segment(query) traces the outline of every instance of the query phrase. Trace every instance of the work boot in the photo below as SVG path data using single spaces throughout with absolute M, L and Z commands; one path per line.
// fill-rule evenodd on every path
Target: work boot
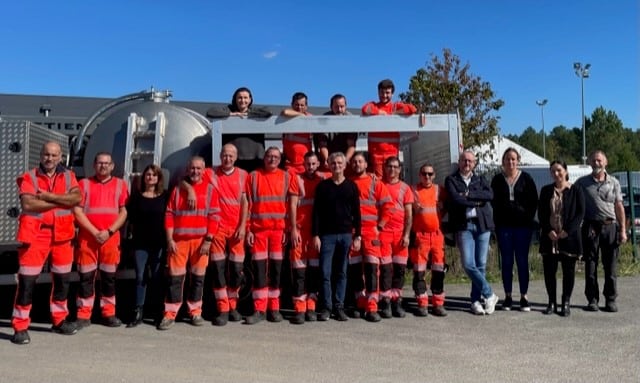
M 164 317 L 157 326 L 157 329 L 162 331 L 170 329 L 175 323 L 175 320 L 173 319 Z
M 618 308 L 616 303 L 615 300 L 607 300 L 606 303 L 604 310 L 608 312 L 609 312 L 613 313 L 618 311 Z
M 289 320 L 291 324 L 295 324 L 299 325 L 304 324 L 305 320 L 305 313 L 303 312 L 297 312 Z
M 269 322 L 273 322 L 275 323 L 280 322 L 284 319 L 283 318 L 279 310 L 269 310 L 267 314 L 267 319 Z
M 255 311 L 252 315 L 245 318 L 244 324 L 251 325 L 255 324 L 266 319 L 266 313 L 262 311 Z
M 406 316 L 406 312 L 402 306 L 402 298 L 398 298 L 397 300 L 393 300 L 391 303 L 391 308 L 393 316 L 399 318 L 403 318 Z
M 229 312 L 221 312 L 213 319 L 212 324 L 216 326 L 225 326 L 227 323 L 229 319 Z
M 318 315 L 315 310 L 307 310 L 305 314 L 305 320 L 308 322 L 313 322 L 317 320 Z
M 325 309 L 323 309 L 318 313 L 317 318 L 318 321 L 326 321 L 329 319 L 330 315 L 330 314 L 329 310 Z
M 29 344 L 31 339 L 27 330 L 22 330 L 20 331 L 16 331 L 12 337 L 11 342 L 18 345 L 24 345 Z
M 334 316 L 335 320 L 340 321 L 347 321 L 348 319 L 348 317 L 345 312 L 343 308 L 336 308 L 334 311 Z
M 364 317 L 363 313 L 358 309 L 356 308 L 349 308 L 346 312 L 349 317 L 354 319 L 358 319 Z
M 129 323 L 128 323 L 126 327 L 129 328 L 135 327 L 143 322 L 143 307 L 139 306 L 137 306 L 134 311 L 134 316 L 133 320 Z
M 121 320 L 119 319 L 114 315 L 115 316 L 104 317 L 102 320 L 102 324 L 107 327 L 115 328 L 116 327 L 120 327 L 122 324 Z
M 436 316 L 437 317 L 446 317 L 448 314 L 446 310 L 443 305 L 434 305 L 432 309 L 432 315 Z
M 91 323 L 90 319 L 77 319 L 75 323 L 79 331 L 80 330 L 88 327 L 92 324 Z
M 383 298 L 379 303 L 380 314 L 381 318 L 383 318 L 387 319 L 392 318 L 392 312 L 390 300 L 389 298 Z
M 197 314 L 190 317 L 190 324 L 194 326 L 200 326 L 204 325 L 205 322 L 201 315 Z
M 232 322 L 237 322 L 242 320 L 242 316 L 241 315 L 236 309 L 231 309 L 228 316 L 228 320 Z
M 377 322 L 381 321 L 381 316 L 376 312 L 370 311 L 372 312 L 367 312 L 365 315 L 365 319 L 370 322 Z
M 595 312 L 599 311 L 598 302 L 596 299 L 591 299 L 585 309 L 587 311 Z
M 415 316 L 420 317 L 427 317 L 428 315 L 428 310 L 426 306 L 418 306 L 415 311 L 414 314 Z
M 52 327 L 52 331 L 59 334 L 68 335 L 73 335 L 77 333 L 78 331 L 78 327 L 76 323 L 70 322 L 64 320 L 57 325 L 53 325 Z

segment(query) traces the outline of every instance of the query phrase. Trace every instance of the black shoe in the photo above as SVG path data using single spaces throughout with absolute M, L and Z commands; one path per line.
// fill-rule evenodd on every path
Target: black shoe
M 204 325 L 205 322 L 201 315 L 194 315 L 190 317 L 190 324 L 194 326 L 200 326 Z
M 320 321 L 326 321 L 328 320 L 330 316 L 330 312 L 326 309 L 324 309 L 318 313 L 317 316 L 317 320 Z
M 310 322 L 315 322 L 317 319 L 318 315 L 315 310 L 307 310 L 305 314 L 305 321 Z
M 569 301 L 566 301 L 562 303 L 562 307 L 561 309 L 560 316 L 567 317 L 571 316 L 570 315 L 570 305 Z
M 599 311 L 598 302 L 597 300 L 593 299 L 591 300 L 589 300 L 589 302 L 587 306 L 585 308 L 586 311 L 596 312 Z
M 88 327 L 92 324 L 91 323 L 90 319 L 77 319 L 75 323 L 79 331 L 80 330 Z
M 604 309 L 605 311 L 613 313 L 618 311 L 618 308 L 616 303 L 615 300 L 607 300 Z
M 77 333 L 79 329 L 76 323 L 64 320 L 57 325 L 53 325 L 52 327 L 52 331 L 59 334 L 68 335 L 73 335 Z
M 419 308 L 418 306 L 414 312 L 414 315 L 418 317 L 427 317 L 428 315 L 428 311 L 427 307 L 423 307 L 419 306 Z
M 301 312 L 297 313 L 295 313 L 289 320 L 291 324 L 293 324 L 300 325 L 305 323 L 305 313 Z
M 135 327 L 143 322 L 143 308 L 141 307 L 137 307 L 134 311 L 134 316 L 133 320 L 129 323 L 128 323 L 126 327 L 129 328 Z
M 250 316 L 246 317 L 244 321 L 244 324 L 251 325 L 255 324 L 266 319 L 266 313 L 261 311 L 256 311 L 255 313 Z
M 554 302 L 549 302 L 547 306 L 542 312 L 545 315 L 550 315 L 556 312 L 557 308 L 556 307 L 556 303 Z
M 346 311 L 347 315 L 351 318 L 356 319 L 360 318 L 364 316 L 361 312 L 361 311 L 356 308 L 351 308 Z
M 403 299 L 399 298 L 396 300 L 391 302 L 392 315 L 395 317 L 399 318 L 403 318 L 406 316 L 406 312 L 402 306 L 402 300 Z
M 334 310 L 334 316 L 335 320 L 340 321 L 347 321 L 348 319 L 348 317 L 343 308 L 338 308 Z
M 438 317 L 446 317 L 448 314 L 446 310 L 443 305 L 434 305 L 432 309 L 432 315 Z
M 513 301 L 511 296 L 506 296 L 502 304 L 502 310 L 506 311 L 510 311 L 512 307 Z
M 524 297 L 521 297 L 520 302 L 520 311 L 525 312 L 530 312 L 531 310 L 531 308 L 528 299 Z
M 230 310 L 228 317 L 228 320 L 232 322 L 237 322 L 242 320 L 242 317 L 240 313 L 235 309 L 231 310 Z
M 157 326 L 157 329 L 162 331 L 170 329 L 175 323 L 175 321 L 174 319 L 166 318 L 167 317 L 163 318 Z
M 113 316 L 106 317 L 102 319 L 102 324 L 107 327 L 113 327 L 111 328 L 119 327 L 123 324 L 122 323 L 120 319 L 118 319 L 115 315 Z
M 267 313 L 267 319 L 269 322 L 273 322 L 275 323 L 280 322 L 284 319 L 283 318 L 279 310 L 269 310 Z
M 367 312 L 365 315 L 365 319 L 370 322 L 377 322 L 381 321 L 382 318 L 381 317 L 377 312 Z
M 381 317 L 387 319 L 392 318 L 392 313 L 390 299 L 388 298 L 384 298 L 379 302 L 380 314 Z
M 216 326 L 225 326 L 227 323 L 229 319 L 229 312 L 221 312 L 213 319 L 212 324 Z
M 16 331 L 12 337 L 11 342 L 18 345 L 24 345 L 29 344 L 31 340 L 29 334 L 27 330 L 24 330 L 20 331 Z

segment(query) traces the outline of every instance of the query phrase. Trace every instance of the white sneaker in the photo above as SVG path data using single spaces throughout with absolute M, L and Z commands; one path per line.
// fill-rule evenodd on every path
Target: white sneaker
M 490 297 L 486 298 L 485 303 L 484 312 L 488 315 L 492 314 L 495 310 L 495 307 L 499 299 L 499 298 L 494 292 Z
M 476 301 L 471 304 L 471 312 L 476 315 L 485 315 L 485 311 L 482 305 L 479 301 Z

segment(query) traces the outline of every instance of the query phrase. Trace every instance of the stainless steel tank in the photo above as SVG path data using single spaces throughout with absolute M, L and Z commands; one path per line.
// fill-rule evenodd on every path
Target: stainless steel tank
M 205 117 L 189 109 L 168 103 L 169 92 L 155 92 L 153 90 L 123 97 L 102 108 L 87 121 L 84 129 L 77 138 L 75 152 L 82 155 L 82 165 L 85 177 L 94 174 L 93 165 L 95 156 L 101 152 L 110 152 L 115 163 L 114 176 L 123 177 L 127 159 L 138 162 L 136 167 L 141 171 L 146 165 L 153 162 L 153 157 L 134 159 L 125 155 L 127 143 L 127 129 L 131 117 L 134 112 L 139 129 L 151 132 L 156 129 L 159 115 L 163 116 L 164 134 L 161 146 L 160 166 L 164 170 L 166 178 L 171 180 L 172 185 L 182 175 L 189 159 L 195 155 L 203 156 L 207 164 L 211 164 L 211 139 L 208 121 Z M 153 140 L 149 140 L 146 149 L 143 143 L 139 150 L 153 151 Z M 86 135 L 90 135 L 87 141 Z

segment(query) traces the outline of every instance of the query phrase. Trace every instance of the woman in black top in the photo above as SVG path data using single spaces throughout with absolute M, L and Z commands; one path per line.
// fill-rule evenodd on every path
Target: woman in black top
M 161 273 L 164 262 L 166 243 L 166 235 L 164 223 L 168 194 L 164 189 L 163 173 L 158 165 L 150 165 L 145 168 L 137 190 L 131 196 L 127 204 L 128 219 L 132 236 L 132 245 L 134 252 L 136 275 L 136 295 L 134 319 L 127 327 L 134 327 L 141 323 L 143 318 L 143 307 L 145 303 L 146 287 L 150 281 L 157 290 L 160 286 Z M 156 291 L 154 296 L 162 297 L 162 292 Z
M 539 250 L 542 255 L 545 281 L 545 285 L 549 296 L 549 303 L 543 314 L 550 314 L 556 311 L 556 273 L 559 261 L 562 265 L 563 277 L 562 306 L 560 314 L 565 317 L 570 315 L 570 299 L 574 285 L 575 277 L 575 267 L 578 257 L 582 255 L 581 226 L 584 217 L 585 205 L 582 188 L 568 182 L 567 166 L 565 162 L 553 161 L 550 167 L 551 175 L 555 183 L 544 186 L 541 191 L 540 196 L 538 215 L 540 222 L 541 230 Z
M 520 155 L 515 148 L 509 147 L 502 156 L 502 172 L 493 177 L 491 184 L 494 195 L 492 202 L 494 222 L 496 229 L 496 234 L 502 262 L 502 278 L 505 296 L 502 306 L 503 310 L 510 311 L 513 302 L 512 295 L 512 286 L 514 258 L 517 265 L 520 299 L 520 310 L 526 312 L 530 311 L 530 305 L 527 298 L 529 279 L 529 253 L 534 223 L 534 217 L 537 209 L 538 201 L 537 189 L 535 183 L 529 174 L 519 169 Z

